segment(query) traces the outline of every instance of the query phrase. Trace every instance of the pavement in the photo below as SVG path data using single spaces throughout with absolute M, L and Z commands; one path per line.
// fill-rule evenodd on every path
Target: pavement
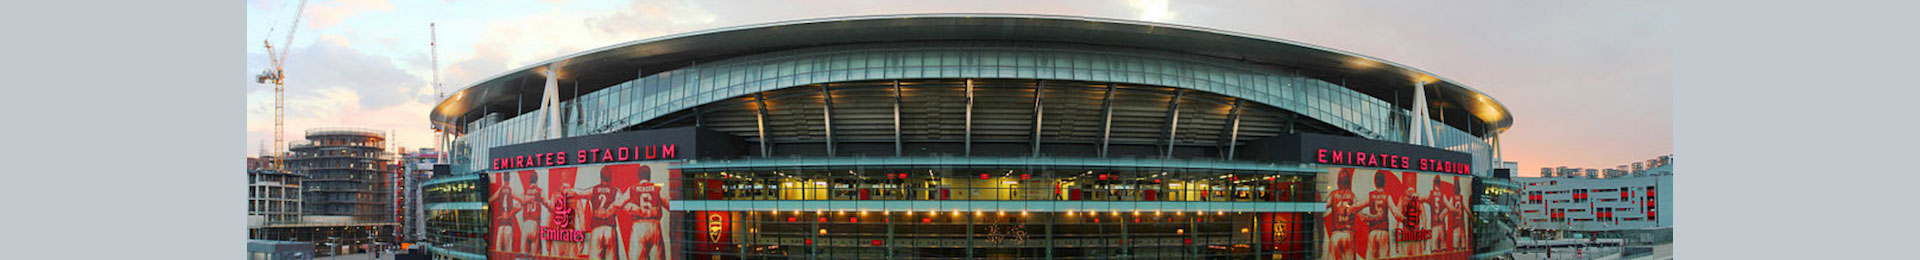
M 1623 259 L 1618 249 L 1611 247 L 1586 247 L 1582 252 L 1576 253 L 1576 246 L 1552 247 L 1551 258 L 1547 257 L 1547 252 L 1538 249 L 1514 251 L 1513 255 L 1516 260 L 1570 260 L 1574 259 L 1587 260 L 1614 260 Z M 1653 245 L 1653 251 L 1651 255 L 1643 255 L 1630 260 L 1655 260 L 1672 258 L 1672 244 Z
M 317 257 L 313 258 L 313 260 L 390 260 L 394 259 L 393 254 L 381 253 L 379 258 L 374 258 L 372 253 L 363 253 L 361 254 L 347 254 L 335 256 Z

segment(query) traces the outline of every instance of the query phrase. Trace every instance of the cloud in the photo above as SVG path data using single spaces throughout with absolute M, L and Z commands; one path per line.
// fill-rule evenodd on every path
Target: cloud
M 1165 22 L 1173 19 L 1177 14 L 1170 9 L 1170 0 L 1129 0 L 1128 5 L 1132 8 L 1136 9 L 1137 14 L 1135 18 L 1140 20 L 1156 22 Z
M 688 29 L 692 26 L 710 24 L 718 20 L 718 16 L 686 1 L 659 1 L 633 0 L 626 10 L 599 17 L 590 18 L 586 21 L 590 27 L 604 33 L 612 35 L 649 36 L 663 35 L 676 31 Z
M 718 20 L 718 16 L 688 1 L 665 1 L 633 0 L 626 7 L 599 13 L 565 13 L 558 11 L 541 12 L 494 22 L 486 27 L 479 42 L 473 46 L 471 54 L 452 62 L 444 71 L 444 80 L 449 89 L 468 86 L 482 79 L 539 62 L 590 49 L 641 39 L 707 27 Z
M 330 28 L 354 16 L 373 11 L 391 11 L 395 9 L 393 4 L 385 0 L 345 0 L 341 1 L 331 1 L 316 5 L 307 6 L 307 27 L 318 30 Z
M 342 40 L 324 40 L 330 38 L 324 35 L 311 46 L 292 50 L 286 66 L 285 127 L 287 140 L 301 140 L 304 130 L 317 127 L 346 126 L 394 130 L 400 139 L 395 140 L 395 145 L 425 146 L 434 144 L 431 133 L 424 121 L 434 99 L 425 79 L 406 72 L 387 58 L 373 55 L 356 50 Z M 247 153 L 257 152 L 257 141 L 273 139 L 273 86 L 253 82 L 252 75 L 268 66 L 264 53 L 249 53 L 249 67 L 247 81 Z

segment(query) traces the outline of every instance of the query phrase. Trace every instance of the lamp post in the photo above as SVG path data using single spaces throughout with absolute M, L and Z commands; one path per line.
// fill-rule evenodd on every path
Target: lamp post
M 378 229 L 376 228 L 368 233 L 368 246 L 369 252 L 375 256 L 374 259 L 377 259 L 379 255 L 378 248 L 374 245 L 378 245 L 378 241 L 376 240 L 377 234 Z
M 336 248 L 334 248 L 338 246 L 338 237 L 330 236 L 328 238 L 330 242 L 325 244 L 329 245 L 328 246 L 329 254 L 329 259 L 337 259 L 338 252 Z

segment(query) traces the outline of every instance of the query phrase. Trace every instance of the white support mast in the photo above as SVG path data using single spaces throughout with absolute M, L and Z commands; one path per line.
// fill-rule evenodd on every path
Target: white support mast
M 1408 142 L 1412 144 L 1425 145 L 1435 145 L 1431 131 L 1430 118 L 1428 112 L 1428 104 L 1426 99 L 1425 86 L 1427 82 L 1423 81 L 1416 81 L 1414 85 L 1414 98 L 1411 106 L 1413 110 L 1408 124 L 1409 128 Z
M 559 123 L 560 118 L 558 114 L 560 108 L 558 106 L 558 85 L 557 80 L 560 76 L 560 62 L 547 65 L 546 74 L 546 79 L 540 105 L 540 109 L 542 109 L 541 116 L 540 140 L 550 139 L 562 137 L 562 132 Z

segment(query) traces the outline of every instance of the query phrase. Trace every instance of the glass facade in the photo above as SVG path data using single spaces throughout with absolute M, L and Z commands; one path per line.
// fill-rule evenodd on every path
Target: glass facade
M 439 179 L 422 184 L 423 205 L 426 209 L 425 223 L 427 232 L 424 241 L 432 251 L 436 251 L 435 258 L 468 259 L 483 259 L 477 252 L 485 252 L 488 217 L 481 191 L 483 183 L 478 175 L 466 175 Z
M 811 212 L 750 212 L 696 211 L 675 214 L 698 220 L 683 228 L 687 253 L 694 259 L 755 259 L 778 258 L 839 259 L 956 259 L 991 258 L 1101 259 L 1128 258 L 1310 259 L 1312 241 L 1299 239 L 1314 236 L 1312 231 L 1290 227 L 1312 225 L 1313 219 L 1301 213 L 1132 212 Z
M 764 53 L 698 64 L 652 74 L 561 102 L 564 109 L 578 105 L 578 114 L 567 114 L 566 136 L 578 136 L 612 131 L 695 106 L 764 91 L 811 84 L 871 80 L 939 78 L 990 78 L 1067 80 L 1152 85 L 1192 89 L 1238 97 L 1299 113 L 1371 139 L 1405 141 L 1407 124 L 1406 111 L 1394 108 L 1390 102 L 1329 82 L 1283 70 L 1230 61 L 1161 52 L 1081 46 L 962 42 L 837 46 Z M 503 120 L 491 115 L 467 124 L 472 131 L 456 140 L 455 153 L 456 170 L 481 171 L 486 165 L 473 163 L 471 158 L 486 158 L 486 148 L 534 141 L 539 116 L 517 116 Z M 1474 169 L 1491 169 L 1495 164 L 1490 142 L 1469 132 L 1433 120 L 1436 147 L 1474 155 Z M 539 115 L 541 110 L 529 107 L 522 115 Z
M 1474 242 L 1476 255 L 1484 257 L 1505 254 L 1515 250 L 1515 242 L 1522 231 L 1516 229 L 1521 219 L 1516 209 L 1520 200 L 1519 187 L 1507 179 L 1495 179 L 1489 178 L 1476 180 L 1474 190 L 1473 217 L 1470 224 L 1475 232 Z
M 1105 201 L 1222 201 L 1315 202 L 1311 173 L 1266 171 L 1194 170 L 1091 166 L 1075 167 L 993 167 L 943 166 L 939 167 L 863 167 L 859 169 L 838 167 L 789 167 L 706 169 L 685 172 L 681 190 L 683 200 L 838 200 L 861 201 L 890 200 Z

